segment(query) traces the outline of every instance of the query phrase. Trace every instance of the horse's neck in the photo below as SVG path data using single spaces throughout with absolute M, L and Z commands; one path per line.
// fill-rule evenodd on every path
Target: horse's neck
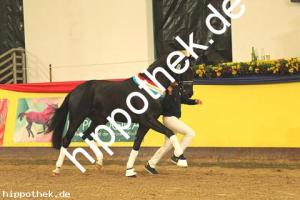
M 154 65 L 156 64 L 154 63 L 151 65 L 150 66 L 147 70 L 150 74 L 153 74 L 154 69 L 158 67 L 160 67 L 166 70 L 175 80 L 176 81 L 178 81 L 178 75 L 174 73 L 170 70 L 165 62 L 164 63 L 160 62 L 162 63 L 158 63 L 158 65 Z M 158 72 L 156 76 L 156 80 L 166 88 L 170 85 L 171 81 L 163 74 L 159 72 Z M 143 76 L 147 77 L 146 74 L 142 73 Z
M 167 79 L 162 78 L 162 75 L 158 75 L 155 77 L 158 82 L 166 88 L 170 85 L 170 81 L 166 78 Z M 140 75 L 147 80 L 151 82 L 153 82 L 145 73 L 141 73 L 138 75 Z

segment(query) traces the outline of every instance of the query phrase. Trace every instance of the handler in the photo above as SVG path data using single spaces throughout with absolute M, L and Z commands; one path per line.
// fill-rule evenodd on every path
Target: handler
M 184 136 L 180 144 L 183 151 L 185 150 L 195 136 L 195 132 L 188 126 L 179 119 L 181 116 L 181 104 L 195 105 L 202 104 L 201 100 L 197 99 L 191 99 L 181 96 L 179 87 L 176 82 L 170 85 L 167 89 L 165 98 L 164 98 L 162 103 L 163 109 L 163 124 L 168 128 L 177 133 L 183 134 Z M 163 146 L 158 149 L 154 155 L 148 162 L 145 167 L 148 172 L 152 174 L 158 174 L 158 172 L 155 168 L 160 159 L 173 147 L 169 139 L 165 136 L 165 141 Z M 179 158 L 174 155 L 171 157 L 171 161 L 181 167 L 187 167 L 187 163 L 185 158 L 182 154 Z

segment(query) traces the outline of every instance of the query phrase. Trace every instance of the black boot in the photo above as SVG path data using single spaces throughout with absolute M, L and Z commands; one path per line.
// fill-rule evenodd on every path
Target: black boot
M 151 167 L 149 163 L 148 162 L 145 166 L 145 170 L 151 174 L 153 175 L 158 174 L 159 174 L 157 170 L 156 169 Z
M 185 158 L 183 154 L 181 155 L 178 157 L 177 158 L 174 154 L 171 158 L 171 161 L 175 164 L 180 167 L 188 167 L 186 158 Z

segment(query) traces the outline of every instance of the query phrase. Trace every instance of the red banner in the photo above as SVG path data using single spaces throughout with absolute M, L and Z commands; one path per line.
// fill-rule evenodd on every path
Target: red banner
M 15 91 L 22 92 L 44 93 L 67 93 L 73 90 L 75 87 L 84 82 L 85 81 L 72 81 L 68 82 L 61 82 L 43 83 L 39 83 L 19 84 L 6 84 L 0 85 L 0 89 Z M 113 79 L 110 81 L 120 81 L 125 79 Z

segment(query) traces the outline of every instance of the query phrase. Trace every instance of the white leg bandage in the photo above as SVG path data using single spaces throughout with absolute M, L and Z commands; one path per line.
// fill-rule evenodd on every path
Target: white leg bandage
M 64 160 L 65 156 L 64 149 L 66 148 L 62 147 L 61 146 L 60 153 L 58 159 L 56 163 L 56 167 L 52 172 L 55 174 L 59 174 L 60 172 L 60 168 L 62 167 Z
M 134 163 L 138 154 L 138 151 L 132 149 L 132 150 L 129 157 L 127 164 L 127 169 L 133 168 Z
M 64 151 L 62 151 L 66 148 L 62 147 L 61 146 L 60 153 L 58 159 L 56 163 L 56 167 L 59 168 L 61 168 L 63 164 L 65 156 Z
M 97 159 L 96 164 L 101 165 L 102 167 L 103 163 L 103 154 L 98 147 L 96 142 L 94 140 L 90 142 L 94 145 L 90 145 L 90 147 L 93 151 L 95 154 Z

